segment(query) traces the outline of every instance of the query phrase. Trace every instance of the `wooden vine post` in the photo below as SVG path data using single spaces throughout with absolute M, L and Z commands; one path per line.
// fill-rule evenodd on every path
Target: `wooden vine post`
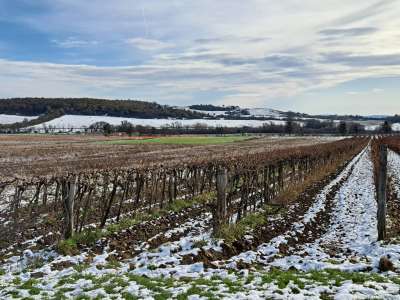
M 76 190 L 77 182 L 77 176 L 73 176 L 73 177 L 68 179 L 68 181 L 63 182 L 63 196 L 64 218 L 64 226 L 65 224 L 64 233 L 64 238 L 66 239 L 70 238 L 73 234 L 74 226 L 74 206 Z
M 213 228 L 214 234 L 218 233 L 222 225 L 226 223 L 227 213 L 227 202 L 226 204 L 227 198 L 226 193 L 228 181 L 227 169 L 219 167 L 217 170 L 216 179 L 216 187 L 217 193 L 216 202 L 214 210 L 213 221 Z
M 378 182 L 377 196 L 378 204 L 377 218 L 378 224 L 378 240 L 384 240 L 386 237 L 386 213 L 387 207 L 386 209 L 387 189 L 387 145 L 380 145 L 379 150 L 379 159 Z

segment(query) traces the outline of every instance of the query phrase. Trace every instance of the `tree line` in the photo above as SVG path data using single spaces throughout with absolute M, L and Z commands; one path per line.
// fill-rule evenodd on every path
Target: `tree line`
M 189 108 L 194 110 L 209 111 L 229 111 L 241 109 L 237 106 L 217 106 L 210 104 L 199 104 L 197 105 L 193 105 L 189 106 Z
M 205 117 L 200 113 L 182 109 L 174 108 L 170 106 L 157 104 L 158 103 L 133 100 L 110 100 L 86 98 L 13 98 L 9 99 L 0 99 L 0 114 L 16 114 L 33 116 L 57 114 L 58 115 L 70 114 L 79 115 L 105 115 L 119 117 L 142 118 L 163 118 L 192 119 Z
M 59 116 L 51 114 L 39 117 L 38 119 L 28 120 L 10 125 L 4 125 L 0 126 L 0 133 L 33 133 L 37 132 L 50 133 L 72 132 L 93 133 L 108 135 L 119 133 L 124 133 L 130 136 L 135 135 L 157 135 L 202 134 L 240 134 L 249 133 L 260 134 L 264 133 L 279 134 L 307 135 L 314 134 L 323 134 L 354 135 L 360 134 L 377 133 L 389 134 L 393 132 L 391 122 L 385 121 L 374 130 L 368 130 L 362 125 L 356 122 L 348 122 L 342 121 L 338 123 L 331 121 L 323 121 L 311 119 L 304 122 L 302 125 L 297 121 L 290 119 L 281 124 L 265 123 L 261 126 L 257 127 L 252 127 L 248 126 L 238 127 L 210 126 L 206 123 L 199 122 L 189 126 L 185 125 L 178 121 L 171 121 L 171 123 L 158 127 L 148 126 L 133 124 L 127 121 L 123 121 L 118 125 L 113 125 L 103 121 L 97 122 L 92 124 L 88 127 L 82 128 L 59 128 L 43 125 L 41 129 L 29 127 L 43 123 Z
M 372 132 L 366 130 L 365 126 L 355 122 L 347 122 L 341 121 L 338 125 L 331 121 L 308 120 L 302 125 L 290 119 L 283 124 L 266 123 L 259 127 L 251 127 L 247 126 L 241 127 L 227 127 L 219 126 L 213 127 L 203 123 L 198 123 L 191 126 L 183 126 L 180 122 L 176 122 L 157 128 L 149 126 L 135 125 L 123 120 L 120 125 L 112 125 L 106 122 L 97 122 L 93 124 L 88 128 L 91 133 L 102 133 L 108 135 L 115 133 L 125 133 L 129 135 L 140 134 L 148 135 L 155 134 L 229 134 L 252 133 L 266 133 L 289 134 L 301 135 L 304 134 L 325 134 L 354 135 Z M 387 134 L 393 131 L 390 123 L 386 121 L 373 132 L 376 133 L 382 133 Z

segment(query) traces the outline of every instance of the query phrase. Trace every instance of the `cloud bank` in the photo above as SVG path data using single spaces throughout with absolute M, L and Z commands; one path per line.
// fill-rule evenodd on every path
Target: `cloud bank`
M 383 78 L 400 78 L 400 42 L 398 30 L 400 23 L 397 13 L 400 9 L 400 2 L 371 0 L 356 3 L 343 0 L 310 1 L 302 2 L 293 0 L 279 1 L 250 0 L 245 2 L 227 1 L 134 1 L 122 0 L 110 2 L 103 0 L 85 1 L 39 0 L 29 4 L 22 0 L 9 4 L 0 1 L 0 23 L 12 15 L 14 20 L 7 30 L 23 30 L 41 35 L 40 41 L 43 45 L 40 51 L 29 51 L 39 40 L 29 41 L 25 50 L 19 47 L 28 41 L 0 37 L 0 97 L 25 96 L 86 96 L 116 98 L 134 98 L 178 105 L 200 102 L 249 106 L 272 106 L 276 108 L 318 112 L 353 110 L 348 113 L 358 112 L 360 101 L 365 104 L 365 112 L 375 111 L 372 99 L 386 97 L 386 103 L 381 103 L 382 112 L 393 109 L 395 89 L 386 87 Z M 380 79 L 380 86 L 371 86 L 371 79 Z M 358 99 L 350 92 L 362 90 Z M 340 95 L 335 103 L 330 103 L 333 95 Z M 353 101 L 354 109 L 348 106 L 348 101 Z M 350 85 L 347 90 L 340 91 L 345 85 Z M 357 82 L 357 86 L 351 86 L 352 82 Z

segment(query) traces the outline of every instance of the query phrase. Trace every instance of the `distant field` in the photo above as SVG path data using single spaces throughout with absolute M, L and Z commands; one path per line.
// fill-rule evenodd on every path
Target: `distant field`
M 170 137 L 138 137 L 129 139 L 117 136 L 83 135 L 0 135 L 0 178 L 11 180 L 16 177 L 27 177 L 58 174 L 60 173 L 125 167 L 134 168 L 140 166 L 145 162 L 149 164 L 173 164 L 191 161 L 200 157 L 218 159 L 226 156 L 227 154 L 254 153 L 324 143 L 335 140 L 338 138 L 326 137 L 267 137 L 253 138 L 241 136 L 192 136 Z
M 62 116 L 41 124 L 33 126 L 36 130 L 43 129 L 43 126 L 52 127 L 62 131 L 67 131 L 72 128 L 79 129 L 86 128 L 95 123 L 101 121 L 106 122 L 112 125 L 120 125 L 122 121 L 127 121 L 135 125 L 148 126 L 158 128 L 168 125 L 172 125 L 178 123 L 184 126 L 194 126 L 197 124 L 205 124 L 210 127 L 241 127 L 245 126 L 254 127 L 260 127 L 267 123 L 270 124 L 281 125 L 285 124 L 285 120 L 252 120 L 244 119 L 236 120 L 222 119 L 224 120 L 216 119 L 203 119 L 199 118 L 195 119 L 170 119 L 166 118 L 162 119 L 151 119 L 131 118 L 121 117 L 78 115 L 64 115 Z
M 163 137 L 144 139 L 130 139 L 107 141 L 101 143 L 108 144 L 116 144 L 120 145 L 135 144 L 151 143 L 162 144 L 167 144 L 190 145 L 203 145 L 222 144 L 235 142 L 247 140 L 251 139 L 251 137 L 245 136 L 174 136 L 172 137 Z

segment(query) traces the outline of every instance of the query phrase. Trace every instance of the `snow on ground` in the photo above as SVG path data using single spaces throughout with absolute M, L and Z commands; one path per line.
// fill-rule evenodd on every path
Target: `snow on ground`
M 361 121 L 357 123 L 359 123 L 364 126 L 365 126 L 365 129 L 369 131 L 375 131 L 379 129 L 382 126 L 383 122 L 384 121 Z M 395 131 L 400 131 L 400 123 L 393 123 L 392 126 L 392 130 Z
M 14 115 L 0 114 L 0 124 L 11 124 L 24 121 L 25 119 L 29 121 L 30 120 L 36 119 L 38 116 L 28 116 Z
M 400 131 L 400 123 L 396 123 L 392 124 L 392 130 L 396 131 Z
M 215 116 L 222 116 L 230 114 L 233 112 L 239 113 L 239 111 L 246 111 L 249 113 L 247 114 L 242 114 L 241 117 L 256 117 L 271 118 L 275 118 L 280 119 L 285 117 L 285 114 L 282 112 L 277 110 L 266 108 L 237 108 L 233 110 L 229 111 L 217 111 L 219 110 L 211 111 L 199 110 L 191 109 L 187 107 L 179 107 L 179 108 L 188 110 L 190 111 L 202 113 L 206 115 Z
M 393 262 L 396 268 L 400 268 L 400 245 L 387 245 L 377 241 L 377 203 L 375 197 L 375 188 L 373 176 L 373 168 L 370 147 L 356 164 L 349 178 L 342 186 L 334 199 L 335 203 L 332 214 L 331 222 L 326 233 L 312 243 L 303 245 L 297 254 L 279 259 L 271 264 L 286 268 L 293 266 L 299 269 L 304 270 L 330 268 L 334 267 L 346 271 L 364 270 L 369 267 L 377 271 L 380 258 L 386 256 Z
M 55 128 L 58 130 L 64 130 L 88 128 L 91 125 L 97 122 L 106 122 L 112 125 L 120 125 L 122 121 L 127 121 L 135 125 L 148 126 L 158 128 L 169 126 L 187 126 L 192 127 L 199 124 L 206 125 L 209 127 L 226 127 L 230 128 L 237 127 L 260 127 L 265 124 L 284 125 L 286 121 L 282 120 L 268 120 L 264 121 L 260 120 L 247 120 L 249 119 L 239 120 L 217 119 L 218 120 L 202 119 L 151 119 L 129 118 L 120 117 L 100 116 L 70 115 L 66 115 L 41 124 L 30 127 L 41 131 L 44 127 L 51 128 L 49 127 Z M 366 127 L 367 130 L 375 130 L 381 125 L 377 123 L 375 124 L 368 123 Z M 400 131 L 400 122 L 392 125 L 393 130 Z M 304 126 L 304 122 L 298 122 L 300 126 Z M 31 119 L 36 117 L 27 117 Z M 0 114 L 0 116 L 0 122 L 2 119 Z M 21 121 L 24 119 L 21 116 Z
M 247 110 L 249 112 L 250 116 L 261 117 L 262 117 L 281 118 L 285 116 L 280 111 L 272 109 L 266 108 L 251 108 L 247 109 L 244 110 Z
M 291 229 L 284 234 L 273 239 L 270 242 L 260 245 L 256 251 L 251 251 L 242 253 L 236 257 L 232 258 L 233 262 L 240 260 L 244 260 L 249 263 L 255 260 L 259 260 L 261 256 L 263 257 L 262 261 L 266 261 L 273 257 L 279 253 L 279 246 L 282 244 L 287 244 L 288 239 L 297 235 L 304 234 L 305 225 L 311 221 L 316 217 L 317 213 L 325 209 L 325 207 L 327 196 L 334 186 L 344 178 L 346 178 L 352 172 L 352 168 L 360 165 L 360 160 L 366 157 L 366 150 L 364 150 L 351 161 L 342 172 L 317 195 L 313 204 L 305 214 L 302 219 L 292 225 Z M 291 267 L 290 263 L 286 262 L 286 257 L 283 262 L 279 262 L 286 268 Z M 292 257 L 288 257 L 289 261 L 291 261 Z
M 282 257 L 279 253 L 279 245 L 287 243 L 287 238 L 296 234 L 303 234 L 304 225 L 314 217 L 317 211 L 324 209 L 325 196 L 329 190 L 330 184 L 316 197 L 316 201 L 300 222 L 295 223 L 287 233 L 274 239 L 270 242 L 259 246 L 257 250 L 245 252 L 231 259 L 231 266 L 241 260 L 249 263 L 258 261 L 268 266 L 273 266 L 285 269 L 293 268 L 304 271 L 331 269 L 336 269 L 347 272 L 353 272 L 369 270 L 377 272 L 380 258 L 384 256 L 390 258 L 396 268 L 400 268 L 400 245 L 377 242 L 377 223 L 376 219 L 377 209 L 373 176 L 373 166 L 370 156 L 369 148 L 351 162 L 354 166 L 351 173 L 334 198 L 335 203 L 332 214 L 331 222 L 326 233 L 312 243 L 304 244 L 291 255 Z M 345 176 L 349 171 L 349 167 L 333 181 L 334 182 Z M 380 298 L 379 294 L 372 294 L 369 296 Z M 398 164 L 400 158 L 396 157 Z M 397 293 L 399 292 L 397 285 Z
M 267 121 L 251 120 L 226 120 L 222 119 L 218 120 L 194 119 L 181 120 L 175 119 L 149 119 L 127 118 L 120 117 L 100 116 L 67 115 L 63 116 L 33 127 L 37 129 L 42 129 L 43 126 L 50 127 L 54 127 L 58 129 L 83 128 L 88 127 L 94 123 L 99 122 L 106 122 L 112 125 L 120 125 L 122 121 L 127 121 L 135 125 L 149 126 L 158 128 L 164 126 L 168 126 L 176 124 L 183 126 L 193 126 L 197 124 L 205 124 L 211 127 L 215 127 L 219 126 L 226 127 L 244 127 L 242 126 L 260 127 L 264 124 L 274 124 L 281 125 L 286 123 L 280 120 Z
M 164 237 L 179 237 L 154 249 L 149 246 L 152 240 L 159 238 L 160 234 L 134 247 L 141 252 L 134 258 L 118 263 L 106 259 L 111 254 L 106 247 L 103 253 L 94 257 L 91 262 L 87 264 L 88 254 L 84 252 L 74 257 L 62 256 L 50 250 L 35 252 L 25 251 L 22 257 L 12 257 L 0 267 L 0 299 L 29 297 L 40 299 L 45 297 L 56 298 L 62 295 L 68 298 L 78 297 L 128 299 L 134 298 L 153 299 L 205 299 L 211 297 L 222 299 L 318 299 L 322 298 L 347 299 L 399 299 L 400 281 L 397 274 L 390 272 L 378 274 L 377 263 L 382 256 L 388 256 L 396 267 L 400 267 L 400 245 L 377 243 L 376 214 L 377 210 L 370 149 L 369 147 L 350 162 L 342 172 L 316 196 L 315 201 L 300 221 L 294 224 L 291 230 L 268 243 L 259 246 L 257 250 L 245 252 L 221 264 L 222 268 L 208 268 L 201 262 L 191 263 L 183 260 L 186 256 L 208 250 L 219 251 L 220 241 L 211 239 L 211 213 L 206 213 L 190 219 L 179 227 L 162 233 Z M 304 225 L 312 221 L 318 213 L 325 210 L 328 192 L 342 179 L 346 179 L 333 198 L 330 223 L 326 231 L 312 242 L 300 245 L 287 256 L 277 252 L 279 244 L 285 243 L 294 234 L 305 234 Z M 235 269 L 235 261 L 262 263 L 263 269 Z M 399 172 L 399 155 L 389 152 L 389 169 L 393 172 Z M 57 269 L 53 265 L 69 263 L 76 265 Z
M 200 249 L 195 246 L 198 243 L 203 241 L 210 242 L 211 238 L 211 229 L 209 225 L 212 217 L 211 213 L 205 213 L 197 218 L 190 220 L 182 225 L 178 228 L 170 230 L 164 233 L 164 236 L 172 236 L 179 232 L 183 233 L 186 230 L 191 229 L 188 233 L 175 242 L 169 242 L 160 246 L 157 251 L 151 252 L 146 251 L 129 261 L 130 263 L 138 267 L 133 272 L 139 275 L 144 275 L 153 277 L 158 276 L 167 276 L 173 273 L 178 277 L 188 276 L 189 277 L 198 276 L 195 274 L 204 271 L 203 264 L 201 263 L 189 265 L 181 265 L 181 260 L 183 256 L 191 254 L 197 255 Z M 154 271 L 153 267 L 157 267 Z M 158 237 L 156 235 L 153 239 Z M 158 267 L 163 266 L 162 269 Z
M 226 115 L 228 111 L 206 111 L 202 110 L 190 109 L 184 108 L 193 112 L 196 112 L 211 116 L 222 116 Z
M 375 125 L 367 125 L 366 124 L 365 129 L 369 131 L 374 131 L 378 130 L 381 125 L 379 124 Z

